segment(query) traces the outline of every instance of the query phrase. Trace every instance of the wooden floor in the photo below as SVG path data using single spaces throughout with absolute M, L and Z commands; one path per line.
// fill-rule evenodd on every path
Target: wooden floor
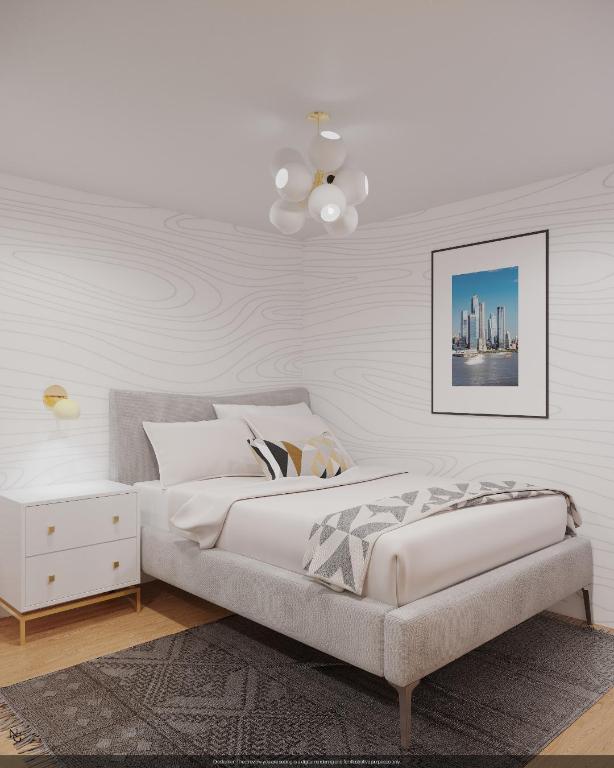
M 0 619 L 0 687 L 62 669 L 90 659 L 221 618 L 228 614 L 225 610 L 162 583 L 154 582 L 143 586 L 143 611 L 138 615 L 127 600 L 114 601 L 48 617 L 31 623 L 28 629 L 28 643 L 24 646 L 19 646 L 17 621 L 10 618 Z M 614 688 L 542 751 L 544 755 L 614 755 Z M 0 755 L 15 754 L 12 744 L 0 735 Z M 555 764 L 548 762 L 548 768 L 554 768 Z M 539 758 L 534 762 L 539 765 Z

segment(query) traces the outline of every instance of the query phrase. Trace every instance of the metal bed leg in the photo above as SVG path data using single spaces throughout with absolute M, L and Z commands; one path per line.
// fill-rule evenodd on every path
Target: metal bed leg
M 586 618 L 586 622 L 589 626 L 593 624 L 590 598 L 590 594 L 588 588 L 582 588 L 582 593 L 584 601 L 585 614 Z
M 411 737 L 411 702 L 413 690 L 421 682 L 419 680 L 404 686 L 397 686 L 393 684 L 398 693 L 399 703 L 400 725 L 401 746 L 406 749 L 409 748 Z

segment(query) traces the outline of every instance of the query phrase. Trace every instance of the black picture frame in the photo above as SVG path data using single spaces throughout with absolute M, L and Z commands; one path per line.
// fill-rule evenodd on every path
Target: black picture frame
M 549 382 L 549 250 L 549 229 L 545 228 L 528 232 L 524 232 L 515 234 L 431 250 L 431 271 L 430 275 L 431 283 L 431 370 L 431 415 L 470 416 L 480 416 L 506 418 L 549 419 L 550 409 Z M 536 235 L 545 234 L 545 364 L 545 415 L 482 413 L 435 410 L 434 405 L 434 283 L 433 277 L 434 273 L 435 254 L 473 246 L 483 245 L 513 239 Z

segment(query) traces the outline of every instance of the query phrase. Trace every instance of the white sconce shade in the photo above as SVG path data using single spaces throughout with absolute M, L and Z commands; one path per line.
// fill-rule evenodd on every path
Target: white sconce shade
M 78 419 L 80 415 L 80 406 L 78 402 L 69 398 L 65 398 L 57 401 L 53 408 L 53 412 L 57 419 L 68 420 Z
M 275 152 L 272 159 L 270 168 L 271 176 L 275 178 L 280 168 L 284 167 L 287 163 L 294 162 L 304 163 L 304 161 L 302 156 L 298 150 L 288 147 L 284 147 Z
M 335 237 L 343 237 L 352 234 L 356 229 L 358 225 L 358 213 L 355 207 L 348 205 L 346 208 L 345 213 L 335 221 L 329 224 L 325 224 L 325 228 L 329 234 Z
M 348 205 L 354 206 L 364 202 L 368 194 L 368 179 L 365 173 L 357 169 L 351 168 L 341 168 L 335 175 L 334 183 L 344 192 Z
M 312 175 L 305 164 L 297 162 L 290 162 L 279 169 L 275 177 L 275 184 L 280 197 L 286 201 L 297 202 L 304 200 L 309 193 L 313 183 Z
M 306 219 L 306 208 L 304 202 L 298 203 L 281 200 L 276 200 L 271 207 L 269 215 L 270 222 L 282 233 L 287 235 L 294 234 L 300 230 L 304 224 Z
M 334 184 L 325 183 L 315 188 L 311 193 L 308 199 L 308 206 L 310 214 L 315 220 L 326 223 L 332 223 L 345 213 L 347 203 L 344 193 Z
M 310 144 L 309 151 L 309 157 L 315 168 L 319 169 L 326 172 L 334 171 L 342 166 L 347 156 L 347 151 L 344 143 L 340 135 L 335 131 L 322 131 L 313 138 Z

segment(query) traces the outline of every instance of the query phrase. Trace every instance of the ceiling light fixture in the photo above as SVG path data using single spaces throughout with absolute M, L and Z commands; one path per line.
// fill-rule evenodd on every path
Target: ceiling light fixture
M 368 194 L 368 178 L 363 172 L 347 165 L 347 150 L 340 134 L 332 130 L 320 130 L 320 123 L 330 118 L 326 112 L 313 111 L 306 118 L 316 123 L 316 133 L 310 144 L 308 153 L 311 169 L 297 150 L 290 148 L 282 148 L 275 154 L 271 166 L 271 171 L 280 200 L 274 201 L 269 214 L 270 222 L 284 234 L 293 234 L 299 231 L 305 223 L 307 212 L 317 221 L 321 222 L 330 235 L 340 237 L 352 234 L 358 226 L 358 214 L 355 207 L 364 201 Z

